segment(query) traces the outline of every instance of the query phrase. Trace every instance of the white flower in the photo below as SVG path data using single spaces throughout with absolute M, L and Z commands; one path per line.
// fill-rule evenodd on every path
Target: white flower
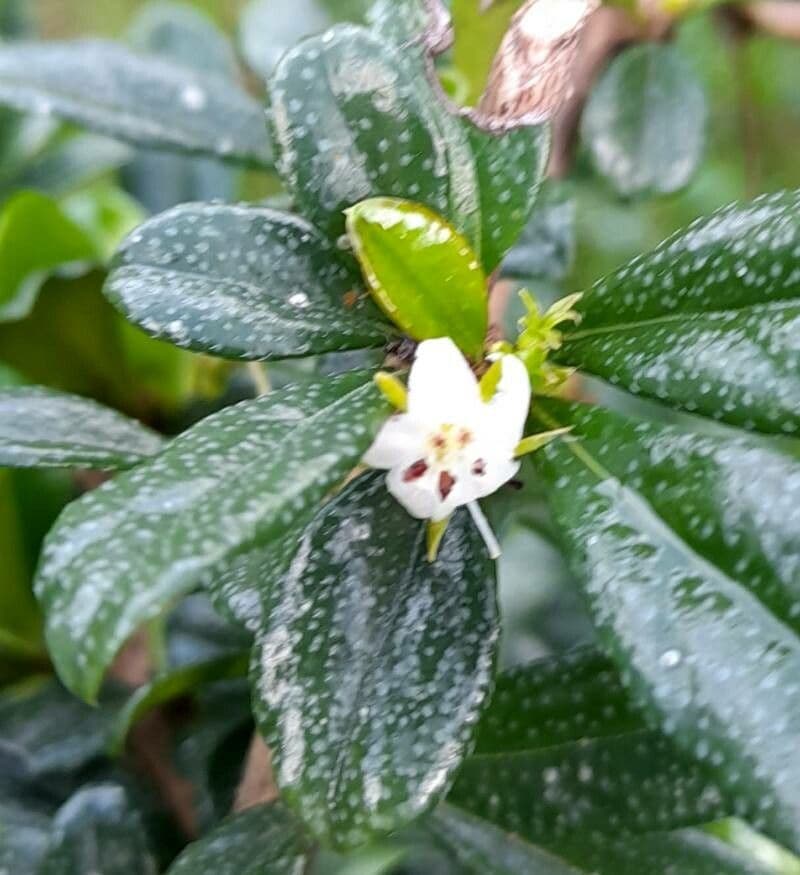
M 519 466 L 515 451 L 521 440 L 531 398 L 530 381 L 525 367 L 515 355 L 501 357 L 501 374 L 494 396 L 488 402 L 482 399 L 479 383 L 460 351 L 448 337 L 421 342 L 409 376 L 406 410 L 394 415 L 387 421 L 364 457 L 365 463 L 375 468 L 388 469 L 387 484 L 389 491 L 414 517 L 438 522 L 447 519 L 458 506 L 468 505 L 473 514 L 479 513 L 475 501 L 494 492 L 517 473 Z

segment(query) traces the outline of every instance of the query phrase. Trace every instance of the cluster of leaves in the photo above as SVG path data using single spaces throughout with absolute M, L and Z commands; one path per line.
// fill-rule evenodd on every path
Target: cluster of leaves
M 731 206 L 699 221 L 541 317 L 531 304 L 517 348 L 549 392 L 547 374 L 577 371 L 681 413 L 648 417 L 537 395 L 530 430 L 572 429 L 524 468 L 525 490 L 495 496 L 487 510 L 506 533 L 519 523 L 559 536 L 586 604 L 583 647 L 497 672 L 500 631 L 496 572 L 466 514 L 455 514 L 433 564 L 426 559 L 424 528 L 390 497 L 377 473 L 350 478 L 389 410 L 371 379 L 387 348 L 401 353 L 404 340 L 450 335 L 474 362 L 482 359 L 488 324 L 487 277 L 554 278 L 569 258 L 569 207 L 551 189 L 536 203 L 549 152 L 545 125 L 493 137 L 450 111 L 431 80 L 423 35 L 429 6 L 421 0 L 379 0 L 365 25 L 341 24 L 279 52 L 302 35 L 291 26 L 259 40 L 274 21 L 257 2 L 245 14 L 243 48 L 253 70 L 267 78 L 270 136 L 258 101 L 242 88 L 225 38 L 183 7 L 154 7 L 131 29 L 131 48 L 109 43 L 9 43 L 0 47 L 0 94 L 13 126 L 39 124 L 16 112 L 42 111 L 131 144 L 117 153 L 128 187 L 154 212 L 117 247 L 102 292 L 131 323 L 176 347 L 241 362 L 275 361 L 272 392 L 219 409 L 168 441 L 137 421 L 63 389 L 84 389 L 43 378 L 13 355 L 51 314 L 44 277 L 75 262 L 101 264 L 106 251 L 59 193 L 16 195 L 5 204 L 8 245 L 31 245 L 30 225 L 48 238 L 0 297 L 11 332 L 0 326 L 1 356 L 50 388 L 20 386 L 0 392 L 0 464 L 12 468 L 84 468 L 121 472 L 67 506 L 46 539 L 35 583 L 45 628 L 26 589 L 30 561 L 70 482 L 37 521 L 16 589 L 0 587 L 0 647 L 43 672 L 49 658 L 70 694 L 54 682 L 18 686 L 0 705 L 0 871 L 63 872 L 292 872 L 593 873 L 686 872 L 743 875 L 770 871 L 704 826 L 734 814 L 793 851 L 800 851 L 798 573 L 798 363 L 794 327 L 800 312 L 800 195 L 786 192 Z M 669 47 L 631 48 L 611 65 L 584 114 L 584 134 L 596 165 L 626 195 L 679 188 L 700 157 L 703 100 Z M 174 763 L 193 782 L 196 842 L 181 850 L 158 799 L 117 757 L 144 717 L 172 705 L 179 728 Z M 281 799 L 226 818 L 254 724 L 270 746 Z M 126 640 L 146 627 L 160 672 L 130 698 L 104 680 Z M 289 203 L 181 202 L 234 194 L 239 174 L 231 165 L 259 168 Z M 204 363 L 139 336 L 135 381 L 156 361 L 154 382 Z M 74 149 L 97 171 L 82 134 L 59 130 L 40 158 L 65 163 Z M 143 415 L 128 396 L 86 391 L 118 408 Z M 0 538 L 26 522 L 15 501 Z M 14 189 L 42 168 L 27 157 Z M 466 50 L 457 46 L 449 61 L 457 72 Z M 83 178 L 62 168 L 48 178 Z M 310 30 L 330 22 L 320 10 Z

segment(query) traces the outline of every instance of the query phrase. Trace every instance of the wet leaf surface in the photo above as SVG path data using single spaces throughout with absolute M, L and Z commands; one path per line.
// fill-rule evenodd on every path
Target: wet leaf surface
M 775 871 L 759 864 L 719 839 L 698 830 L 686 830 L 670 833 L 662 833 L 627 839 L 615 838 L 593 841 L 587 836 L 583 843 L 549 850 L 530 843 L 524 835 L 510 835 L 487 821 L 478 819 L 448 805 L 437 811 L 431 827 L 433 835 L 459 866 L 447 875 L 644 875 L 674 875 L 679 872 L 694 875 L 767 875 Z
M 488 296 L 486 279 L 468 242 L 437 215 L 418 204 L 396 199 L 376 198 L 359 203 L 348 212 L 347 226 L 349 237 L 373 297 L 386 315 L 416 341 L 449 336 L 467 356 L 479 357 L 483 349 L 488 326 Z
M 463 765 L 448 799 L 449 803 L 554 850 L 587 837 L 611 837 L 667 831 L 684 826 L 702 824 L 730 814 L 734 807 L 716 786 L 709 770 L 679 751 L 663 733 L 648 729 L 631 705 L 614 665 L 593 648 L 583 647 L 560 657 L 550 657 L 501 675 L 491 701 L 479 725 L 475 752 Z
M 634 422 L 605 411 L 550 406 L 542 421 L 574 424 L 573 438 L 543 451 L 535 460 L 551 487 L 552 504 L 585 590 L 594 621 L 613 659 L 629 677 L 633 695 L 682 749 L 705 765 L 755 827 L 797 849 L 800 802 L 796 752 L 800 735 L 800 645 L 797 634 L 797 491 L 800 487 L 800 467 L 794 458 L 760 443 L 702 436 L 676 428 Z
M 582 118 L 582 135 L 597 170 L 610 181 L 616 192 L 625 197 L 672 193 L 682 188 L 690 181 L 702 159 L 704 149 L 707 114 L 704 90 L 690 64 L 674 47 L 659 43 L 649 43 L 628 48 L 613 60 L 593 90 Z
M 129 51 L 124 46 L 102 40 L 79 40 L 68 42 L 26 43 L 9 44 L 0 47 L 0 102 L 22 111 L 52 114 L 107 135 L 141 146 L 215 155 L 227 160 L 269 168 L 272 162 L 263 112 L 257 101 L 238 86 L 213 73 L 192 72 L 180 64 Z
M 11 467 L 79 467 L 101 469 L 128 468 L 154 455 L 165 445 L 161 437 L 143 425 L 89 399 L 40 387 L 0 390 L 0 465 Z
M 297 810 L 313 834 L 341 847 L 353 846 L 406 824 L 430 807 L 446 790 L 453 772 L 467 750 L 491 677 L 498 631 L 493 571 L 480 538 L 465 510 L 454 516 L 435 564 L 425 558 L 425 525 L 411 518 L 388 493 L 380 473 L 357 480 L 319 512 L 302 536 L 296 556 L 282 580 L 265 592 L 265 627 L 258 639 L 253 668 L 257 722 L 274 752 L 277 783 L 286 802 Z
M 47 634 L 50 652 L 66 685 L 84 698 L 93 699 L 105 669 L 128 636 L 144 622 L 161 613 L 169 603 L 208 578 L 238 554 L 278 538 L 322 498 L 358 462 L 387 412 L 384 402 L 366 374 L 351 374 L 296 389 L 287 389 L 228 408 L 208 418 L 176 439 L 160 456 L 89 493 L 67 508 L 47 539 L 37 581 L 37 593 L 47 615 Z
M 340 25 L 291 49 L 280 61 L 270 82 L 274 139 L 279 156 L 278 170 L 302 214 L 335 239 L 344 232 L 343 210 L 372 196 L 394 196 L 419 202 L 448 219 L 470 241 L 487 272 L 493 269 L 514 241 L 529 217 L 546 161 L 548 139 L 541 129 L 530 129 L 501 140 L 477 130 L 471 123 L 450 113 L 425 79 L 423 58 L 414 51 L 395 51 L 392 41 L 358 26 Z
M 796 433 L 800 427 L 800 375 L 797 325 L 800 313 L 800 194 L 785 192 L 730 206 L 696 223 L 604 279 L 587 292 L 577 307 L 583 317 L 580 325 L 568 334 L 559 358 L 635 393 L 736 425 L 774 433 Z
M 179 206 L 146 222 L 124 242 L 113 264 L 104 292 L 127 317 L 152 335 L 192 349 L 232 358 L 267 359 L 303 356 L 330 351 L 382 346 L 395 332 L 361 290 L 357 271 L 342 260 L 335 247 L 305 221 L 286 213 L 259 207 L 191 204 Z
M 251 809 L 231 817 L 211 833 L 188 847 L 169 870 L 169 875 L 203 875 L 212 871 L 217 875 L 295 875 L 302 870 L 309 843 L 297 821 L 279 802 Z

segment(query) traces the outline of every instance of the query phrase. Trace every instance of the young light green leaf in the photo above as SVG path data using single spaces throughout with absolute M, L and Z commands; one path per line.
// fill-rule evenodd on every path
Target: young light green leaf
M 376 198 L 361 202 L 347 211 L 347 230 L 372 295 L 387 316 L 405 332 L 417 340 L 450 336 L 467 356 L 478 358 L 483 350 L 488 324 L 488 298 L 486 278 L 468 242 L 440 217 L 421 205 L 392 198 Z
M 310 849 L 310 844 L 299 823 L 279 802 L 246 810 L 231 817 L 208 835 L 188 846 L 169 870 L 169 875 L 203 875 L 212 871 L 217 875 L 295 875 L 302 870 L 306 855 Z
M 395 332 L 371 302 L 358 292 L 360 279 L 332 245 L 305 221 L 289 214 L 261 207 L 200 204 L 181 205 L 146 222 L 126 240 L 115 259 L 105 287 L 106 294 L 127 317 L 152 335 L 198 351 L 234 358 L 265 359 L 305 356 L 332 351 L 382 346 Z
M 800 375 L 797 364 L 795 324 L 800 314 L 800 193 L 782 192 L 742 204 L 734 204 L 696 223 L 597 283 L 580 301 L 581 324 L 565 335 L 565 343 L 557 358 L 634 392 L 740 426 L 775 433 L 794 433 L 800 430 Z
M 800 465 L 792 456 L 755 442 L 708 437 L 677 428 L 634 422 L 606 411 L 550 404 L 538 414 L 542 422 L 574 425 L 572 437 L 549 446 L 533 457 L 551 488 L 552 503 L 585 588 L 594 619 L 615 662 L 630 675 L 634 696 L 685 752 L 699 759 L 754 826 L 791 847 L 800 847 L 798 777 L 794 753 L 800 741 L 800 645 L 798 636 L 797 515 L 800 504 Z
M 157 458 L 99 487 L 68 507 L 46 541 L 35 588 L 47 615 L 47 635 L 50 652 L 65 684 L 84 699 L 94 699 L 104 672 L 121 645 L 141 624 L 161 613 L 170 602 L 212 576 L 236 556 L 278 539 L 310 511 L 359 461 L 389 410 L 367 374 L 349 374 L 304 387 L 285 389 L 226 409 L 206 419 L 176 439 Z
M 303 41 L 281 58 L 270 83 L 274 138 L 279 155 L 278 170 L 302 214 L 335 239 L 344 232 L 343 210 L 373 196 L 393 196 L 420 202 L 449 220 L 470 242 L 487 272 L 493 270 L 514 242 L 530 214 L 546 162 L 547 134 L 540 128 L 531 128 L 500 139 L 475 129 L 472 124 L 450 113 L 425 77 L 425 61 L 415 47 L 394 48 L 393 41 L 358 27 L 338 25 L 322 36 Z
M 25 111 L 53 114 L 112 137 L 146 147 L 215 155 L 226 160 L 269 168 L 272 162 L 263 112 L 257 101 L 235 84 L 214 73 L 195 72 L 177 63 L 129 51 L 124 46 L 101 40 L 7 44 L 0 47 L 0 103 Z
M 435 563 L 428 562 L 425 551 L 425 524 L 411 518 L 386 489 L 383 476 L 376 473 L 357 480 L 323 508 L 303 533 L 295 558 L 282 578 L 264 590 L 264 627 L 258 637 L 252 672 L 257 722 L 272 750 L 281 797 L 297 811 L 314 835 L 339 847 L 350 847 L 394 830 L 423 813 L 441 797 L 466 750 L 491 679 L 498 631 L 493 570 L 480 538 L 465 510 L 454 515 Z
M 164 446 L 161 437 L 141 424 L 91 400 L 41 387 L 25 387 L 0 391 L 0 466 L 17 467 L 79 467 L 99 469 L 110 469 L 130 467 L 157 453 Z
M 63 211 L 54 201 L 44 195 L 32 192 L 21 192 L 5 204 L 0 212 L 0 322 L 19 320 L 28 315 L 46 278 L 59 268 L 66 266 L 87 265 L 98 260 L 98 253 L 90 238 Z
M 607 178 L 619 194 L 626 197 L 672 193 L 682 188 L 690 181 L 703 156 L 707 111 L 703 88 L 689 64 L 674 47 L 660 43 L 647 43 L 628 48 L 614 59 L 592 92 L 582 118 L 582 134 L 597 170 Z

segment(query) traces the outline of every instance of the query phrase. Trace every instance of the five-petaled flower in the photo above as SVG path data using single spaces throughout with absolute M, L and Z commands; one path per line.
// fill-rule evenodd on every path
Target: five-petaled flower
M 387 488 L 412 516 L 435 523 L 446 520 L 456 508 L 467 504 L 486 538 L 487 527 L 476 503 L 478 499 L 487 496 L 514 477 L 520 466 L 516 456 L 529 410 L 531 395 L 530 381 L 525 367 L 515 355 L 504 355 L 499 360 L 499 376 L 491 398 L 484 400 L 480 385 L 461 352 L 448 337 L 421 342 L 409 375 L 406 408 L 395 414 L 385 423 L 363 460 L 370 466 L 388 470 Z M 489 534 L 487 542 L 492 553 L 498 553 L 493 537 Z

